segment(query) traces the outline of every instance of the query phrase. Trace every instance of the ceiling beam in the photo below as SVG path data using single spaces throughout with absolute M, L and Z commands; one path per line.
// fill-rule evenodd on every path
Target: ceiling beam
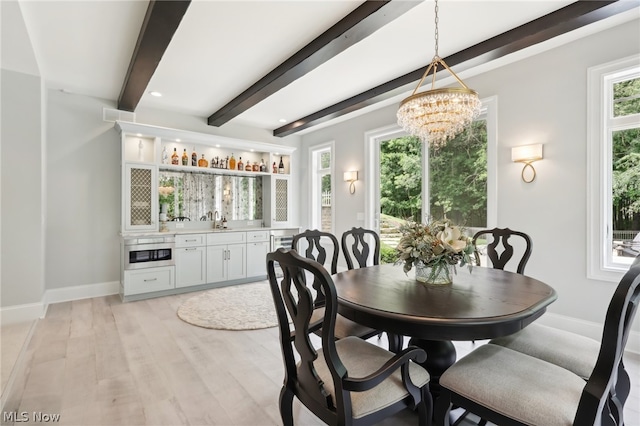
M 192 0 L 150 0 L 148 7 L 124 81 L 118 101 L 118 109 L 125 111 L 134 111 L 145 91 L 147 86 Z
M 304 75 L 370 35 L 420 3 L 420 1 L 389 1 L 367 0 L 352 12 L 278 66 L 220 109 L 208 117 L 208 124 L 214 126 L 220 126 L 252 107 Z
M 464 67 L 456 70 L 457 72 L 484 64 L 501 57 L 537 44 L 579 28 L 640 6 L 640 1 L 602 1 L 582 0 L 574 3 L 451 55 L 445 58 L 445 62 L 451 67 L 464 63 Z M 273 131 L 273 136 L 284 137 L 390 98 L 399 94 L 391 92 L 420 79 L 426 70 L 425 66 L 309 115 L 294 121 Z

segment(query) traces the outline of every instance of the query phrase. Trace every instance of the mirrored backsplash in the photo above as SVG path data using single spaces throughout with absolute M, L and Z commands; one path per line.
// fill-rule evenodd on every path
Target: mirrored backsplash
M 206 173 L 159 171 L 159 203 L 161 213 L 164 207 L 169 221 L 178 217 L 187 218 L 191 221 L 209 221 L 213 220 L 215 212 L 218 212 L 218 218 L 226 217 L 227 220 L 261 220 L 263 216 L 263 185 L 262 176 L 241 176 L 219 175 Z

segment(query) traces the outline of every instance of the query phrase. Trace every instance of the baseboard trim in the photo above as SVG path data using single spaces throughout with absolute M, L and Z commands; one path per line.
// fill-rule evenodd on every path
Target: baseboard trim
M 594 322 L 588 321 L 553 313 L 547 312 L 535 322 L 555 328 L 564 330 L 592 338 L 598 341 L 602 340 L 603 325 Z M 631 329 L 626 347 L 626 351 L 631 353 L 640 354 L 640 332 Z
M 44 317 L 46 310 L 46 306 L 41 302 L 37 303 L 34 303 L 4 307 L 0 309 L 0 324 L 4 325 L 33 321 Z
M 0 324 L 11 324 L 36 320 L 45 316 L 49 304 L 53 303 L 57 303 L 118 294 L 120 285 L 119 281 L 92 284 L 46 290 L 41 302 L 21 305 L 17 305 L 0 308 Z
M 56 289 L 50 289 L 46 291 L 43 299 L 45 305 L 63 302 L 90 298 L 107 296 L 119 293 L 119 288 L 120 284 L 117 280 L 113 282 L 109 282 L 76 286 Z

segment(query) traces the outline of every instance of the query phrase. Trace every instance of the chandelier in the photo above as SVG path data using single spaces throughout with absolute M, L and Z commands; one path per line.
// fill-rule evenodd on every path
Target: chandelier
M 401 102 L 397 114 L 398 124 L 410 134 L 418 137 L 435 148 L 439 148 L 462 131 L 479 115 L 481 103 L 476 92 L 468 88 L 464 83 L 447 65 L 438 55 L 438 0 L 435 0 L 435 55 L 412 94 Z M 435 89 L 436 73 L 439 65 L 450 73 L 462 87 L 458 88 L 447 88 Z M 420 93 L 416 93 L 432 69 L 433 69 L 431 89 Z

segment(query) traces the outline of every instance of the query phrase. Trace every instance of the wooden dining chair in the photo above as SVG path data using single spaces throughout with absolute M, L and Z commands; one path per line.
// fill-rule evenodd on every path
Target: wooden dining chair
M 190 221 L 190 218 L 188 217 L 180 216 L 172 218 L 172 221 L 184 222 L 185 221 Z
M 355 269 L 354 259 L 357 263 L 357 267 L 361 268 L 374 265 L 379 265 L 380 253 L 380 239 L 377 232 L 359 227 L 354 227 L 350 230 L 346 231 L 342 234 L 341 243 L 342 251 L 349 270 Z M 389 348 L 392 352 L 396 352 L 402 348 L 403 337 L 387 333 Z M 367 242 L 367 236 L 370 236 L 373 241 L 372 246 Z M 382 337 L 382 332 L 378 330 L 378 337 Z
M 361 227 L 357 228 L 353 227 L 352 229 L 344 232 L 341 239 L 341 243 L 343 254 L 349 270 L 355 269 L 353 259 L 356 260 L 360 268 L 373 265 L 378 265 L 380 257 L 380 239 L 377 233 L 373 230 L 365 229 Z M 367 235 L 373 239 L 373 252 L 371 252 L 371 248 L 367 240 Z M 349 240 L 353 241 L 349 248 Z M 371 253 L 371 262 L 369 262 L 369 256 Z
M 640 262 L 636 261 L 617 286 L 606 313 L 602 338 L 595 366 L 586 381 L 574 372 L 538 358 L 501 346 L 489 343 L 474 350 L 446 370 L 440 378 L 441 394 L 436 406 L 436 424 L 449 426 L 449 412 L 453 405 L 465 408 L 483 418 L 500 425 L 538 425 L 542 426 L 563 425 L 624 425 L 623 412 L 624 402 L 617 393 L 617 377 L 633 320 L 640 302 Z
M 589 379 L 594 370 L 600 349 L 600 342 L 594 339 L 564 330 L 533 323 L 515 334 L 493 339 L 489 343 L 505 347 L 534 357 L 559 366 L 572 372 L 585 380 Z M 630 390 L 630 380 L 629 375 L 624 366 L 624 361 L 620 360 L 615 388 L 618 399 L 624 404 L 627 400 Z M 640 265 L 640 255 L 632 263 L 632 268 Z
M 472 243 L 476 249 L 474 253 L 477 266 L 481 264 L 480 254 L 477 248 L 477 240 L 482 237 L 490 236 L 491 240 L 488 243 L 486 249 L 488 258 L 493 268 L 504 270 L 505 267 L 513 257 L 514 253 L 513 246 L 508 242 L 511 237 L 521 238 L 525 245 L 524 250 L 517 266 L 517 273 L 524 274 L 525 267 L 530 257 L 532 249 L 532 243 L 531 239 L 527 234 L 507 228 L 492 228 L 478 231 L 473 237 Z M 498 254 L 498 246 L 502 243 L 502 251 Z
M 432 401 L 428 386 L 430 377 L 427 371 L 416 363 L 426 361 L 426 353 L 421 349 L 412 346 L 396 354 L 356 337 L 348 337 L 339 340 L 335 339 L 334 328 L 337 317 L 337 295 L 333 281 L 326 269 L 318 262 L 301 256 L 294 250 L 279 249 L 267 255 L 267 267 L 270 286 L 278 319 L 280 339 L 285 371 L 285 376 L 279 399 L 280 414 L 284 425 L 293 425 L 293 398 L 297 397 L 309 410 L 326 423 L 332 425 L 367 425 L 375 423 L 404 409 L 418 409 L 419 425 L 430 425 L 432 416 Z M 312 331 L 311 314 L 314 309 L 314 298 L 306 282 L 310 274 L 326 298 L 323 312 L 322 345 L 319 349 L 313 346 L 308 334 Z M 279 282 L 276 273 L 276 263 L 284 274 Z
M 292 241 L 292 248 L 302 254 L 301 251 L 301 241 L 305 240 L 307 245 L 304 254 L 306 258 L 314 260 L 323 265 L 327 262 L 329 249 L 330 255 L 330 272 L 332 275 L 337 273 L 337 267 L 340 250 L 337 238 L 333 234 L 317 230 L 307 230 L 293 236 Z M 338 315 L 336 322 L 335 336 L 338 340 L 348 336 L 356 336 L 365 339 L 367 339 L 378 334 L 377 330 L 361 325 L 342 316 Z M 319 327 L 324 315 L 324 300 L 325 296 L 320 290 L 320 284 L 314 280 L 312 286 L 315 291 L 314 308 L 312 315 L 312 322 L 318 323 Z M 316 329 L 317 334 L 321 333 L 320 329 Z

